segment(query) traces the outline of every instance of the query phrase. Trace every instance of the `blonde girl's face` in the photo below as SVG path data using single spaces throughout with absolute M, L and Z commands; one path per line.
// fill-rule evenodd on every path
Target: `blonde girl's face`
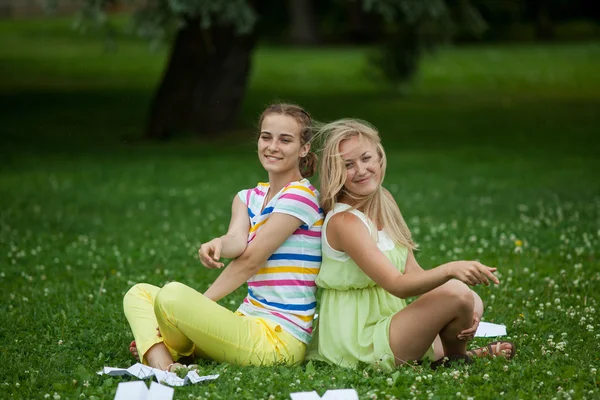
M 340 152 L 346 168 L 346 175 L 344 185 L 345 189 L 349 192 L 356 195 L 365 196 L 374 192 L 379 188 L 381 181 L 381 171 L 380 158 L 378 154 L 376 146 L 368 139 L 362 139 L 357 136 L 344 140 L 340 144 Z
M 301 145 L 301 128 L 297 121 L 291 116 L 279 114 L 269 114 L 263 120 L 258 142 L 258 153 L 260 162 L 267 172 L 274 173 L 284 173 L 299 167 L 299 158 L 307 154 L 310 144 Z

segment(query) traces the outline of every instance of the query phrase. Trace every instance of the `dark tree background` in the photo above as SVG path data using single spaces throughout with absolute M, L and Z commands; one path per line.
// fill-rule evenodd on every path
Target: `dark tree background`
M 180 131 L 190 131 L 199 136 L 215 135 L 230 129 L 235 122 L 246 92 L 253 52 L 258 40 L 289 43 L 293 45 L 310 46 L 325 43 L 368 43 L 377 45 L 379 50 L 371 59 L 374 68 L 394 85 L 399 86 L 411 79 L 417 71 L 422 52 L 457 36 L 463 40 L 478 40 L 486 35 L 492 39 L 506 26 L 516 21 L 523 21 L 533 24 L 538 39 L 551 41 L 554 37 L 554 20 L 583 13 L 597 16 L 592 0 L 569 1 L 565 0 L 300 0 L 274 1 L 228 0 L 128 0 L 127 4 L 137 7 L 134 19 L 138 33 L 153 41 L 167 42 L 170 47 L 170 56 L 161 82 L 157 88 L 148 114 L 145 136 L 152 139 L 165 139 Z M 81 14 L 83 21 L 104 21 L 106 11 L 125 0 L 83 0 L 85 5 Z

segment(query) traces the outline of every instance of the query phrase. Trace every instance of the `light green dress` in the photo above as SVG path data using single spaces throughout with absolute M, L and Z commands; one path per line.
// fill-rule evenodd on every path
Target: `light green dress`
M 331 248 L 327 242 L 326 233 L 327 224 L 330 218 L 337 213 L 349 210 L 366 224 L 372 234 L 376 227 L 361 211 L 352 210 L 348 204 L 337 203 L 327 215 L 322 230 L 322 262 L 320 271 L 316 279 L 316 284 L 322 292 L 317 327 L 307 353 L 306 360 L 320 360 L 346 367 L 356 367 L 360 361 L 390 371 L 395 368 L 394 356 L 389 343 L 389 328 L 392 317 L 406 306 L 405 300 L 394 296 L 387 292 L 366 275 L 347 254 Z M 404 272 L 408 251 L 406 247 L 396 245 L 383 230 L 377 232 L 378 241 L 377 246 L 400 272 Z M 433 346 L 425 355 L 433 360 Z

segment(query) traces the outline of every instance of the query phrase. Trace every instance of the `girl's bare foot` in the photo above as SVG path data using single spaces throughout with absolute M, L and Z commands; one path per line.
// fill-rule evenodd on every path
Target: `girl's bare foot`
M 473 350 L 469 350 L 467 354 L 472 357 L 483 357 L 488 356 L 495 357 L 499 356 L 504 357 L 508 360 L 512 359 L 516 352 L 516 346 L 513 342 L 505 341 L 496 341 L 488 344 L 487 345 Z
M 132 355 L 135 359 L 139 361 L 139 355 L 137 349 L 135 340 L 131 342 L 129 346 L 129 350 Z

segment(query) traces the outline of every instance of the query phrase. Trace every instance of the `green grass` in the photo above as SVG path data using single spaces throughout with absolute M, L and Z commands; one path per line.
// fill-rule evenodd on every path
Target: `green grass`
M 502 391 L 504 398 L 598 398 L 600 266 L 600 191 L 597 130 L 600 125 L 600 43 L 536 46 L 449 48 L 427 57 L 410 93 L 400 97 L 368 79 L 367 49 L 308 49 L 260 48 L 256 53 L 251 84 L 236 132 L 208 143 L 183 135 L 171 144 L 139 143 L 145 112 L 165 61 L 166 49 L 151 53 L 145 43 L 123 36 L 116 52 L 107 52 L 101 35 L 78 35 L 70 30 L 68 20 L 3 22 L 0 26 L 0 384 L 0 398 L 113 398 L 119 380 L 94 375 L 103 365 L 126 366 L 133 363 L 126 350 L 131 336 L 120 306 L 123 294 L 133 283 L 143 281 L 159 285 L 175 279 L 203 291 L 219 272 L 203 269 L 195 257 L 198 244 L 226 230 L 230 202 L 235 192 L 266 178 L 253 153 L 252 127 L 262 106 L 275 99 L 287 99 L 304 105 L 320 121 L 349 116 L 365 118 L 380 128 L 390 161 L 385 183 L 396 197 L 421 248 L 417 259 L 426 268 L 454 259 L 476 258 L 499 267 L 502 284 L 496 288 L 476 288 L 487 304 L 486 320 L 505 324 L 520 349 L 515 361 L 480 360 L 474 366 L 438 371 L 404 368 L 391 375 L 361 367 L 356 372 L 319 364 L 296 367 L 240 368 L 203 361 L 205 373 L 221 373 L 219 380 L 176 390 L 175 398 L 247 399 L 289 398 L 289 392 L 355 387 L 363 398 L 497 398 Z M 241 288 L 221 303 L 233 310 L 245 294 Z M 525 243 L 519 250 L 514 241 Z

